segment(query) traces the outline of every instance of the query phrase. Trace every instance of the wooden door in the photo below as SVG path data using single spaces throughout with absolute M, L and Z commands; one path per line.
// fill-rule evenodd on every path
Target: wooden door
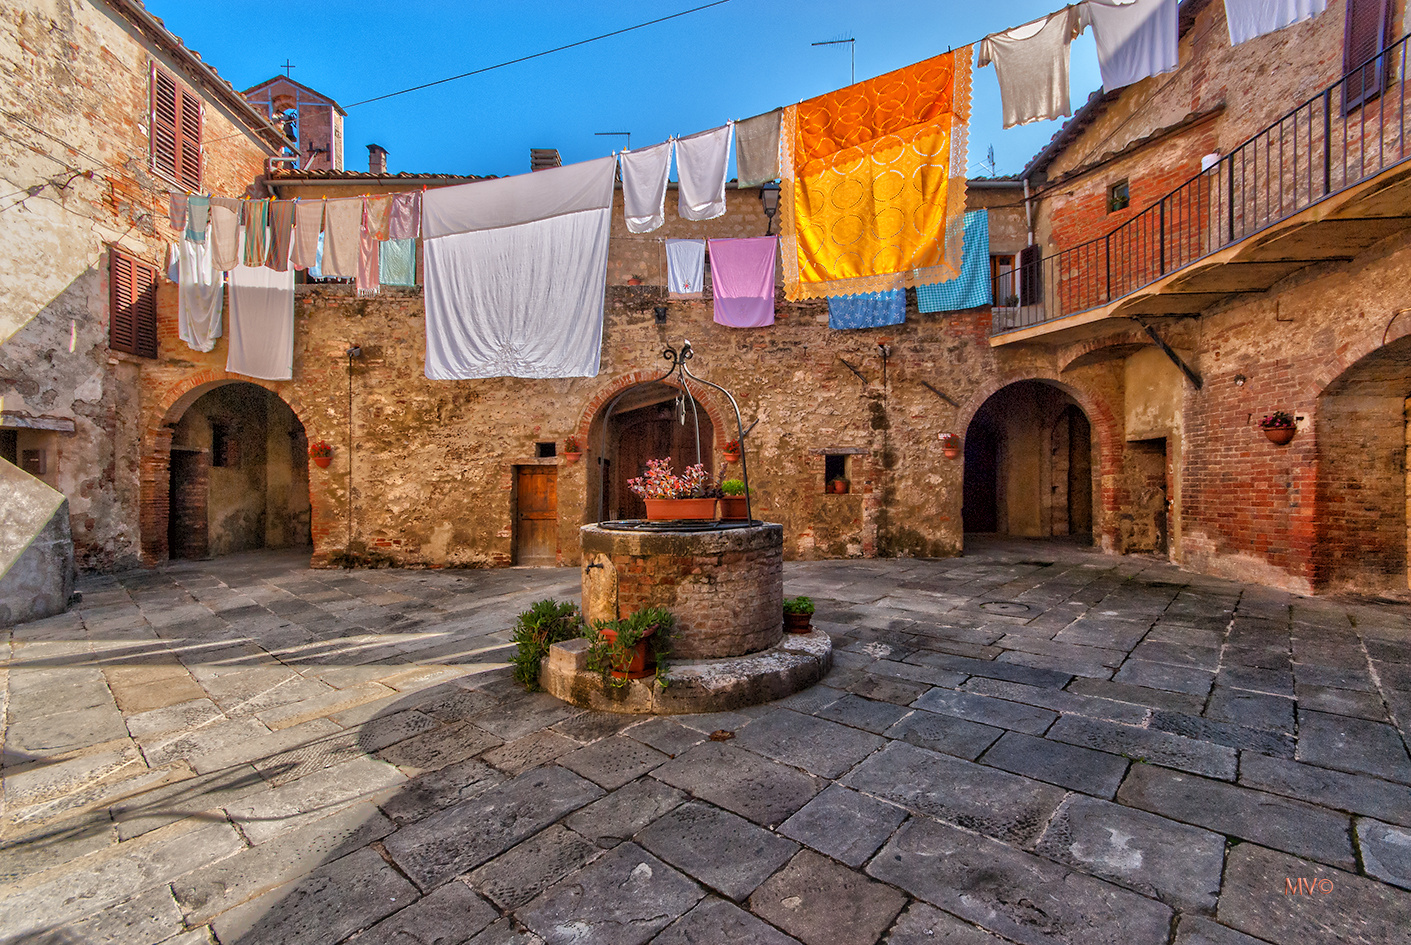
M 517 466 L 515 478 L 516 492 L 515 563 L 523 565 L 556 565 L 558 537 L 556 474 L 558 469 L 553 466 Z

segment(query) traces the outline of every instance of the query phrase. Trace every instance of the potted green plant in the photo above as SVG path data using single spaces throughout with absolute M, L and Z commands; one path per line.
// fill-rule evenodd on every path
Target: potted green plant
M 741 447 L 738 440 L 730 440 L 725 445 L 722 452 L 723 461 L 728 464 L 739 463 L 741 456 Z
M 574 436 L 567 436 L 564 441 L 564 456 L 567 462 L 572 463 L 576 462 L 582 456 L 582 449 L 578 439 Z
M 333 450 L 330 444 L 323 440 L 319 440 L 310 444 L 308 450 L 308 454 L 320 468 L 327 468 L 330 464 Z
M 1293 439 L 1297 432 L 1297 422 L 1293 415 L 1284 411 L 1275 411 L 1259 420 L 1259 426 L 1269 440 L 1276 445 L 1286 445 Z
M 848 494 L 850 490 L 850 482 L 847 478 L 841 477 L 836 477 L 828 482 L 827 487 L 827 491 L 834 494 Z
M 815 605 L 811 598 L 804 596 L 785 598 L 783 602 L 783 612 L 785 628 L 789 633 L 809 633 L 811 628 L 811 618 L 815 611 Z
M 719 491 L 701 463 L 691 466 L 678 475 L 672 472 L 672 464 L 669 458 L 649 460 L 645 474 L 628 482 L 629 489 L 644 500 L 648 520 L 708 520 L 714 518 Z
M 672 614 L 661 606 L 641 609 L 626 618 L 614 621 L 598 620 L 588 630 L 586 636 L 589 642 L 586 658 L 587 667 L 603 676 L 605 683 L 617 688 L 627 685 L 628 680 L 644 678 L 655 675 L 665 687 L 665 659 L 670 649 L 670 637 L 674 622 Z
M 742 479 L 731 478 L 720 482 L 720 489 L 722 496 L 720 500 L 721 516 L 721 521 L 742 521 L 746 519 L 748 508 L 745 485 Z
M 960 455 L 962 447 L 962 442 L 960 436 L 954 433 L 941 433 L 939 437 L 944 456 L 948 458 L 955 458 Z
M 511 637 L 517 648 L 516 653 L 510 657 L 514 679 L 531 691 L 537 690 L 541 662 L 553 644 L 584 636 L 584 623 L 578 606 L 572 603 L 545 599 L 536 602 L 527 610 L 519 614 Z

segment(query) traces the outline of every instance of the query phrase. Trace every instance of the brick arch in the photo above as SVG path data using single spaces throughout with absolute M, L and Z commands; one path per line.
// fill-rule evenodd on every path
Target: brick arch
M 1104 551 L 1115 552 L 1117 545 L 1117 515 L 1121 497 L 1117 484 L 1120 479 L 1122 430 L 1117 418 L 1105 401 L 1060 379 L 1054 371 L 1017 372 L 998 375 L 978 386 L 957 412 L 957 429 L 967 433 L 974 416 L 986 401 L 1005 388 L 1024 381 L 1035 381 L 1054 387 L 1072 398 L 1084 412 L 1098 446 L 1097 482 L 1095 492 L 1099 499 L 1098 517 L 1094 524 L 1095 540 Z
M 145 565 L 153 567 L 169 559 L 168 530 L 170 507 L 170 461 L 173 427 L 199 398 L 216 389 L 236 383 L 244 383 L 260 387 L 277 397 L 290 408 L 310 439 L 315 439 L 305 418 L 307 409 L 288 383 L 272 382 L 209 368 L 189 375 L 167 388 L 154 404 L 144 429 L 139 464 L 139 535 L 142 558 Z M 310 476 L 311 521 L 315 561 L 327 554 L 320 541 L 327 529 L 320 524 L 335 515 L 322 491 L 315 490 Z
M 605 384 L 587 401 L 574 432 L 582 444 L 588 444 L 591 426 L 608 404 L 619 394 L 636 385 L 658 381 L 664 385 L 681 389 L 675 374 L 663 379 L 657 371 L 638 371 L 618 376 Z M 726 430 L 735 431 L 734 410 L 719 392 L 703 384 L 691 387 L 691 395 L 705 410 L 712 424 L 716 439 L 715 449 L 722 449 L 725 443 L 735 437 L 726 434 Z
M 1153 346 L 1151 339 L 1142 331 L 1130 330 L 1124 332 L 1076 343 L 1060 349 L 1056 359 L 1060 365 L 1060 373 L 1098 360 L 1101 353 L 1108 349 L 1113 356 L 1125 356 L 1139 349 Z
M 1317 369 L 1311 372 L 1305 389 L 1311 397 L 1319 397 L 1334 383 L 1364 360 L 1381 352 L 1398 341 L 1411 335 L 1411 310 L 1406 310 L 1391 317 L 1381 337 L 1371 333 L 1363 334 L 1332 352 Z

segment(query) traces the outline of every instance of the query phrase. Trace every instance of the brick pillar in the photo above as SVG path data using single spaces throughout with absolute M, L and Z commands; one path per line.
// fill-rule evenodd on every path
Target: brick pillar
M 142 558 L 145 565 L 153 567 L 169 559 L 168 532 L 170 469 L 170 452 L 173 430 L 164 426 L 148 432 L 139 466 L 140 500 L 139 524 Z

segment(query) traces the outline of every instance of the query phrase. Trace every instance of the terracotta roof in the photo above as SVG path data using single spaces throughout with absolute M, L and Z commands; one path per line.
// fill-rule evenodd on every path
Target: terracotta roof
M 333 182 L 342 181 L 368 183 L 395 182 L 443 182 L 448 184 L 493 179 L 493 175 L 486 176 L 431 173 L 400 172 L 396 173 L 374 173 L 369 171 L 335 170 L 297 170 L 277 169 L 267 178 L 269 185 L 285 185 L 302 183 Z
M 1046 170 L 1066 147 L 1078 137 L 1104 113 L 1107 107 L 1119 97 L 1127 87 L 1123 87 L 1109 92 L 1102 89 L 1095 90 L 1088 99 L 1056 133 L 1050 141 L 1025 167 L 1020 173 L 1020 178 L 1029 178 Z M 1196 17 L 1210 0 L 1181 0 L 1178 10 L 1179 36 L 1183 37 L 1194 24 Z
M 195 51 L 186 46 L 181 39 L 166 28 L 162 20 L 148 11 L 140 0 L 106 0 L 107 4 L 128 21 L 145 37 L 168 52 L 190 70 L 188 77 L 221 101 L 277 154 L 286 146 L 293 146 L 294 142 L 284 136 L 283 131 L 256 109 L 225 79 Z

